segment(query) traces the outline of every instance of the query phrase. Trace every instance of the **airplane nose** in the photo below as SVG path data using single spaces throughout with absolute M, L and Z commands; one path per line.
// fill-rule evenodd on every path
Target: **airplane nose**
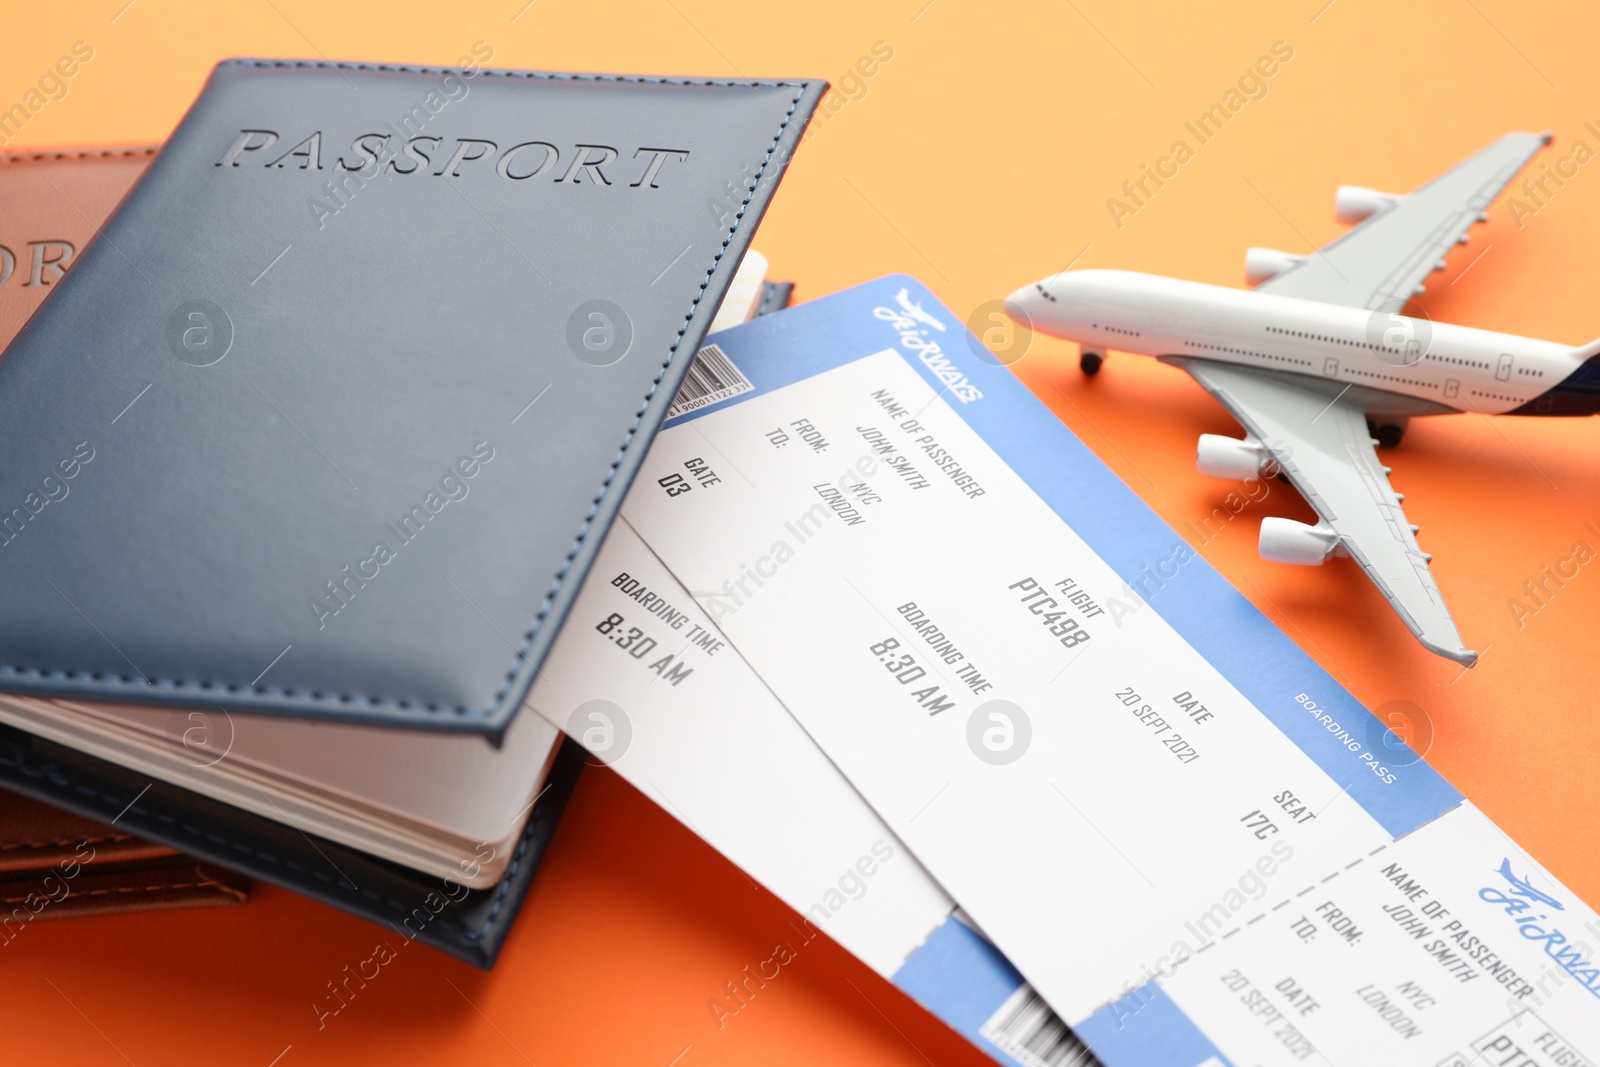
M 1007 314 L 1015 320 L 1021 322 L 1031 322 L 1036 318 L 1038 309 L 1043 300 L 1036 284 L 1030 283 L 1015 290 L 1004 301 L 1004 307 Z

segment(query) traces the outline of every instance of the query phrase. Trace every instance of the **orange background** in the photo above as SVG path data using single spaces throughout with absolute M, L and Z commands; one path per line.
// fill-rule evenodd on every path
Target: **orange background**
M 1331 195 L 1341 181 L 1406 192 L 1509 129 L 1554 130 L 1557 141 L 1532 167 L 1600 141 L 1596 16 L 1573 5 L 1454 0 L 1399 5 L 1362 0 L 1206 5 L 1090 1 L 1009 8 L 964 0 L 718 4 L 708 0 L 403 2 L 101 0 L 9 10 L 0 43 L 0 108 L 10 107 L 78 39 L 96 54 L 7 148 L 161 141 L 220 57 L 250 55 L 449 64 L 484 40 L 497 66 L 724 76 L 842 76 L 881 40 L 894 55 L 850 94 L 798 155 L 756 243 L 804 299 L 896 270 L 918 274 L 961 316 L 1065 265 L 1127 268 L 1237 285 L 1248 243 L 1302 252 L 1337 235 Z M 819 939 L 720 1031 L 705 1002 L 785 934 L 789 911 L 612 774 L 587 771 L 497 970 L 487 975 L 411 945 L 319 1033 L 310 1005 L 344 966 L 368 958 L 381 930 L 267 886 L 246 909 L 35 924 L 0 953 L 0 1009 L 8 1061 L 249 1064 L 626 1062 L 648 1066 L 763 1063 L 979 1064 L 988 1062 L 831 943 Z M 1416 422 L 1388 463 L 1467 642 L 1485 655 L 1470 673 L 1423 651 L 1347 561 L 1310 571 L 1264 564 L 1253 549 L 1260 516 L 1310 517 L 1309 509 L 1281 485 L 1197 548 L 1368 706 L 1410 700 L 1432 724 L 1413 735 L 1444 774 L 1581 896 L 1600 905 L 1600 792 L 1588 786 L 1600 731 L 1591 707 L 1600 624 L 1600 562 L 1591 563 L 1519 626 L 1507 603 L 1580 540 L 1599 551 L 1600 424 L 1456 416 Z M 1420 303 L 1430 317 L 1575 343 L 1599 334 L 1600 162 L 1593 162 L 1520 220 L 1500 202 Z M 1042 398 L 1175 527 L 1201 523 L 1230 488 L 1193 471 L 1196 434 L 1237 432 L 1232 420 L 1182 373 L 1147 361 L 1114 356 L 1096 381 L 1078 375 L 1072 345 L 1038 337 L 1015 369 Z M 1116 226 L 1105 202 L 1161 155 L 1278 40 L 1293 47 L 1294 58 L 1136 214 Z

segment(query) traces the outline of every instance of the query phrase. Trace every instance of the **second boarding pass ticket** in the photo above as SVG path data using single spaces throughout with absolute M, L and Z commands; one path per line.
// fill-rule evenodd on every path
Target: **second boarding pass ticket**
M 623 509 L 629 521 L 895 834 L 1107 1064 L 1301 1063 L 1588 1064 L 1600 1053 L 1600 984 L 1589 947 L 1600 940 L 1594 912 L 1572 896 L 1311 662 L 1161 522 L 912 279 L 885 279 L 719 335 L 709 358 L 733 385 L 725 398 L 668 422 Z

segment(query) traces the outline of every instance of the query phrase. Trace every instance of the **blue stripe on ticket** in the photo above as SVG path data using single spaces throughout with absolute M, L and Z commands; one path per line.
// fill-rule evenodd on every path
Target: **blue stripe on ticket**
M 676 424 L 889 348 L 896 349 L 1009 466 L 1165 620 L 1393 837 L 1401 837 L 1459 805 L 1463 797 L 1370 713 L 1194 551 L 968 331 L 926 288 L 908 276 L 890 276 L 721 332 L 712 339 L 754 388 L 719 400 L 667 422 Z
M 999 1063 L 1012 1067 L 1019 1067 L 1018 1062 L 980 1034 L 980 1028 L 1024 985 L 1024 979 L 994 945 L 952 915 L 917 949 L 893 976 L 894 984 Z
M 1151 983 L 1112 1003 L 1074 1027 L 1075 1031 L 1104 1061 L 1117 1067 L 1168 1067 L 1173 1064 L 1194 1067 L 1234 1067 L 1232 1063 L 1158 986 Z

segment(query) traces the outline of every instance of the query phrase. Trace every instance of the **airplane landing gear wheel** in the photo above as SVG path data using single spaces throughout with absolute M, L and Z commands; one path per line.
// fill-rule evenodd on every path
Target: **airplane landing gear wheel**
M 1095 376 L 1100 370 L 1104 362 L 1104 358 L 1102 354 L 1090 351 L 1083 351 L 1080 355 L 1080 369 L 1087 376 Z
M 1406 429 L 1406 420 L 1369 421 L 1368 425 L 1370 434 L 1377 439 L 1379 446 L 1389 448 L 1395 447 L 1400 444 Z

